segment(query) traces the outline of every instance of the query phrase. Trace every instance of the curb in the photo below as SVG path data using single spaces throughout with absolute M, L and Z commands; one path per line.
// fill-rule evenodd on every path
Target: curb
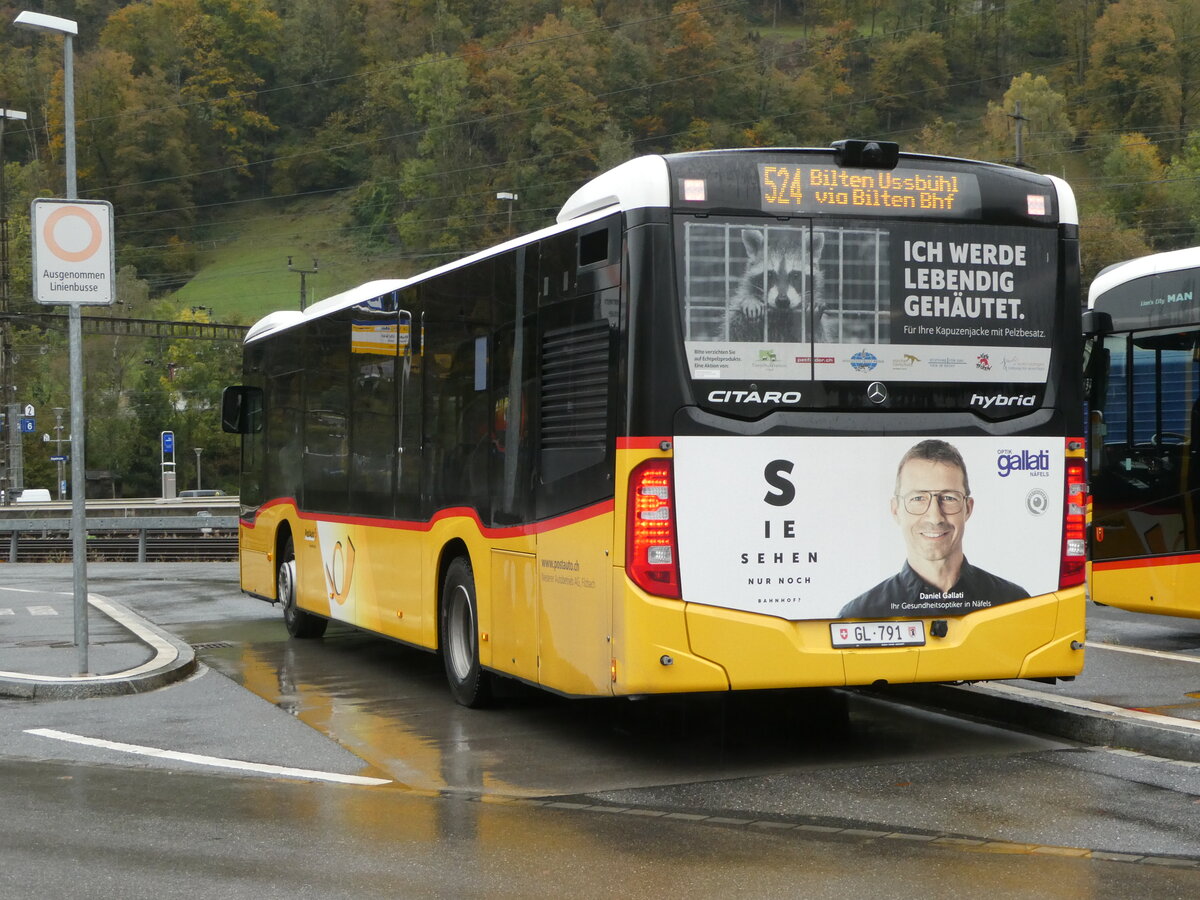
M 0 674 L 0 697 L 24 699 L 80 699 L 126 695 L 148 692 L 188 677 L 197 670 L 197 661 L 192 647 L 113 600 L 96 594 L 88 594 L 89 604 L 128 631 L 139 641 L 155 652 L 154 657 L 148 662 L 125 671 L 101 675 L 45 676 L 6 673 Z
M 930 708 L 948 711 L 1096 746 L 1107 746 L 1187 762 L 1200 762 L 1200 723 L 1067 697 L 1051 696 L 1044 692 L 1002 683 L 982 685 L 947 685 L 893 686 L 886 694 Z

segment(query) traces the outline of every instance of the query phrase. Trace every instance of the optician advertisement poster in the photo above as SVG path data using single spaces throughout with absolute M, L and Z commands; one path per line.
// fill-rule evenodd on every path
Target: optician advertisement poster
M 789 620 L 957 615 L 1057 590 L 1061 552 L 1065 459 L 1061 438 L 919 437 L 677 437 L 674 463 L 681 579 L 684 598 L 690 602 L 777 616 Z

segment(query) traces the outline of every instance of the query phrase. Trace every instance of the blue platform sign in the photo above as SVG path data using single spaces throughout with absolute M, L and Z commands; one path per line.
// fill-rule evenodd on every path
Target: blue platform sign
M 24 417 L 19 420 L 19 431 L 22 433 L 34 433 L 36 429 L 35 418 Z
M 162 452 L 165 454 L 174 454 L 174 436 L 172 431 L 164 431 L 162 434 Z

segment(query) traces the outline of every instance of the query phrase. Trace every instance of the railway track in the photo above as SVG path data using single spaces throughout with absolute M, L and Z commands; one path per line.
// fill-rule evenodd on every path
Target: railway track
M 204 535 L 147 532 L 145 543 L 145 562 L 237 561 L 237 532 L 216 532 Z M 15 562 L 66 562 L 72 560 L 72 542 L 68 533 L 37 534 L 24 532 L 17 542 Z M 89 562 L 137 562 L 139 558 L 139 536 L 134 533 L 89 532 L 87 543 Z

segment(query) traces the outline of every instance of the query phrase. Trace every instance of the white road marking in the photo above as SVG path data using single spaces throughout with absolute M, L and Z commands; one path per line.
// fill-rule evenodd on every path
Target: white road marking
M 11 608 L 0 608 L 0 615 L 15 615 L 15 611 Z
M 1166 651 L 1161 651 L 1103 643 L 1087 642 L 1086 646 L 1090 649 L 1099 649 L 1152 657 L 1156 658 L 1200 664 L 1200 656 L 1196 656 Z
M 85 737 L 52 729 L 27 729 L 25 733 L 89 746 L 205 766 L 255 772 L 293 778 L 372 786 L 391 783 L 390 780 L 257 763 L 167 750 L 145 746 Z
M 57 616 L 58 612 L 53 606 L 38 605 L 36 606 L 27 606 L 26 608 L 29 613 L 34 616 Z

